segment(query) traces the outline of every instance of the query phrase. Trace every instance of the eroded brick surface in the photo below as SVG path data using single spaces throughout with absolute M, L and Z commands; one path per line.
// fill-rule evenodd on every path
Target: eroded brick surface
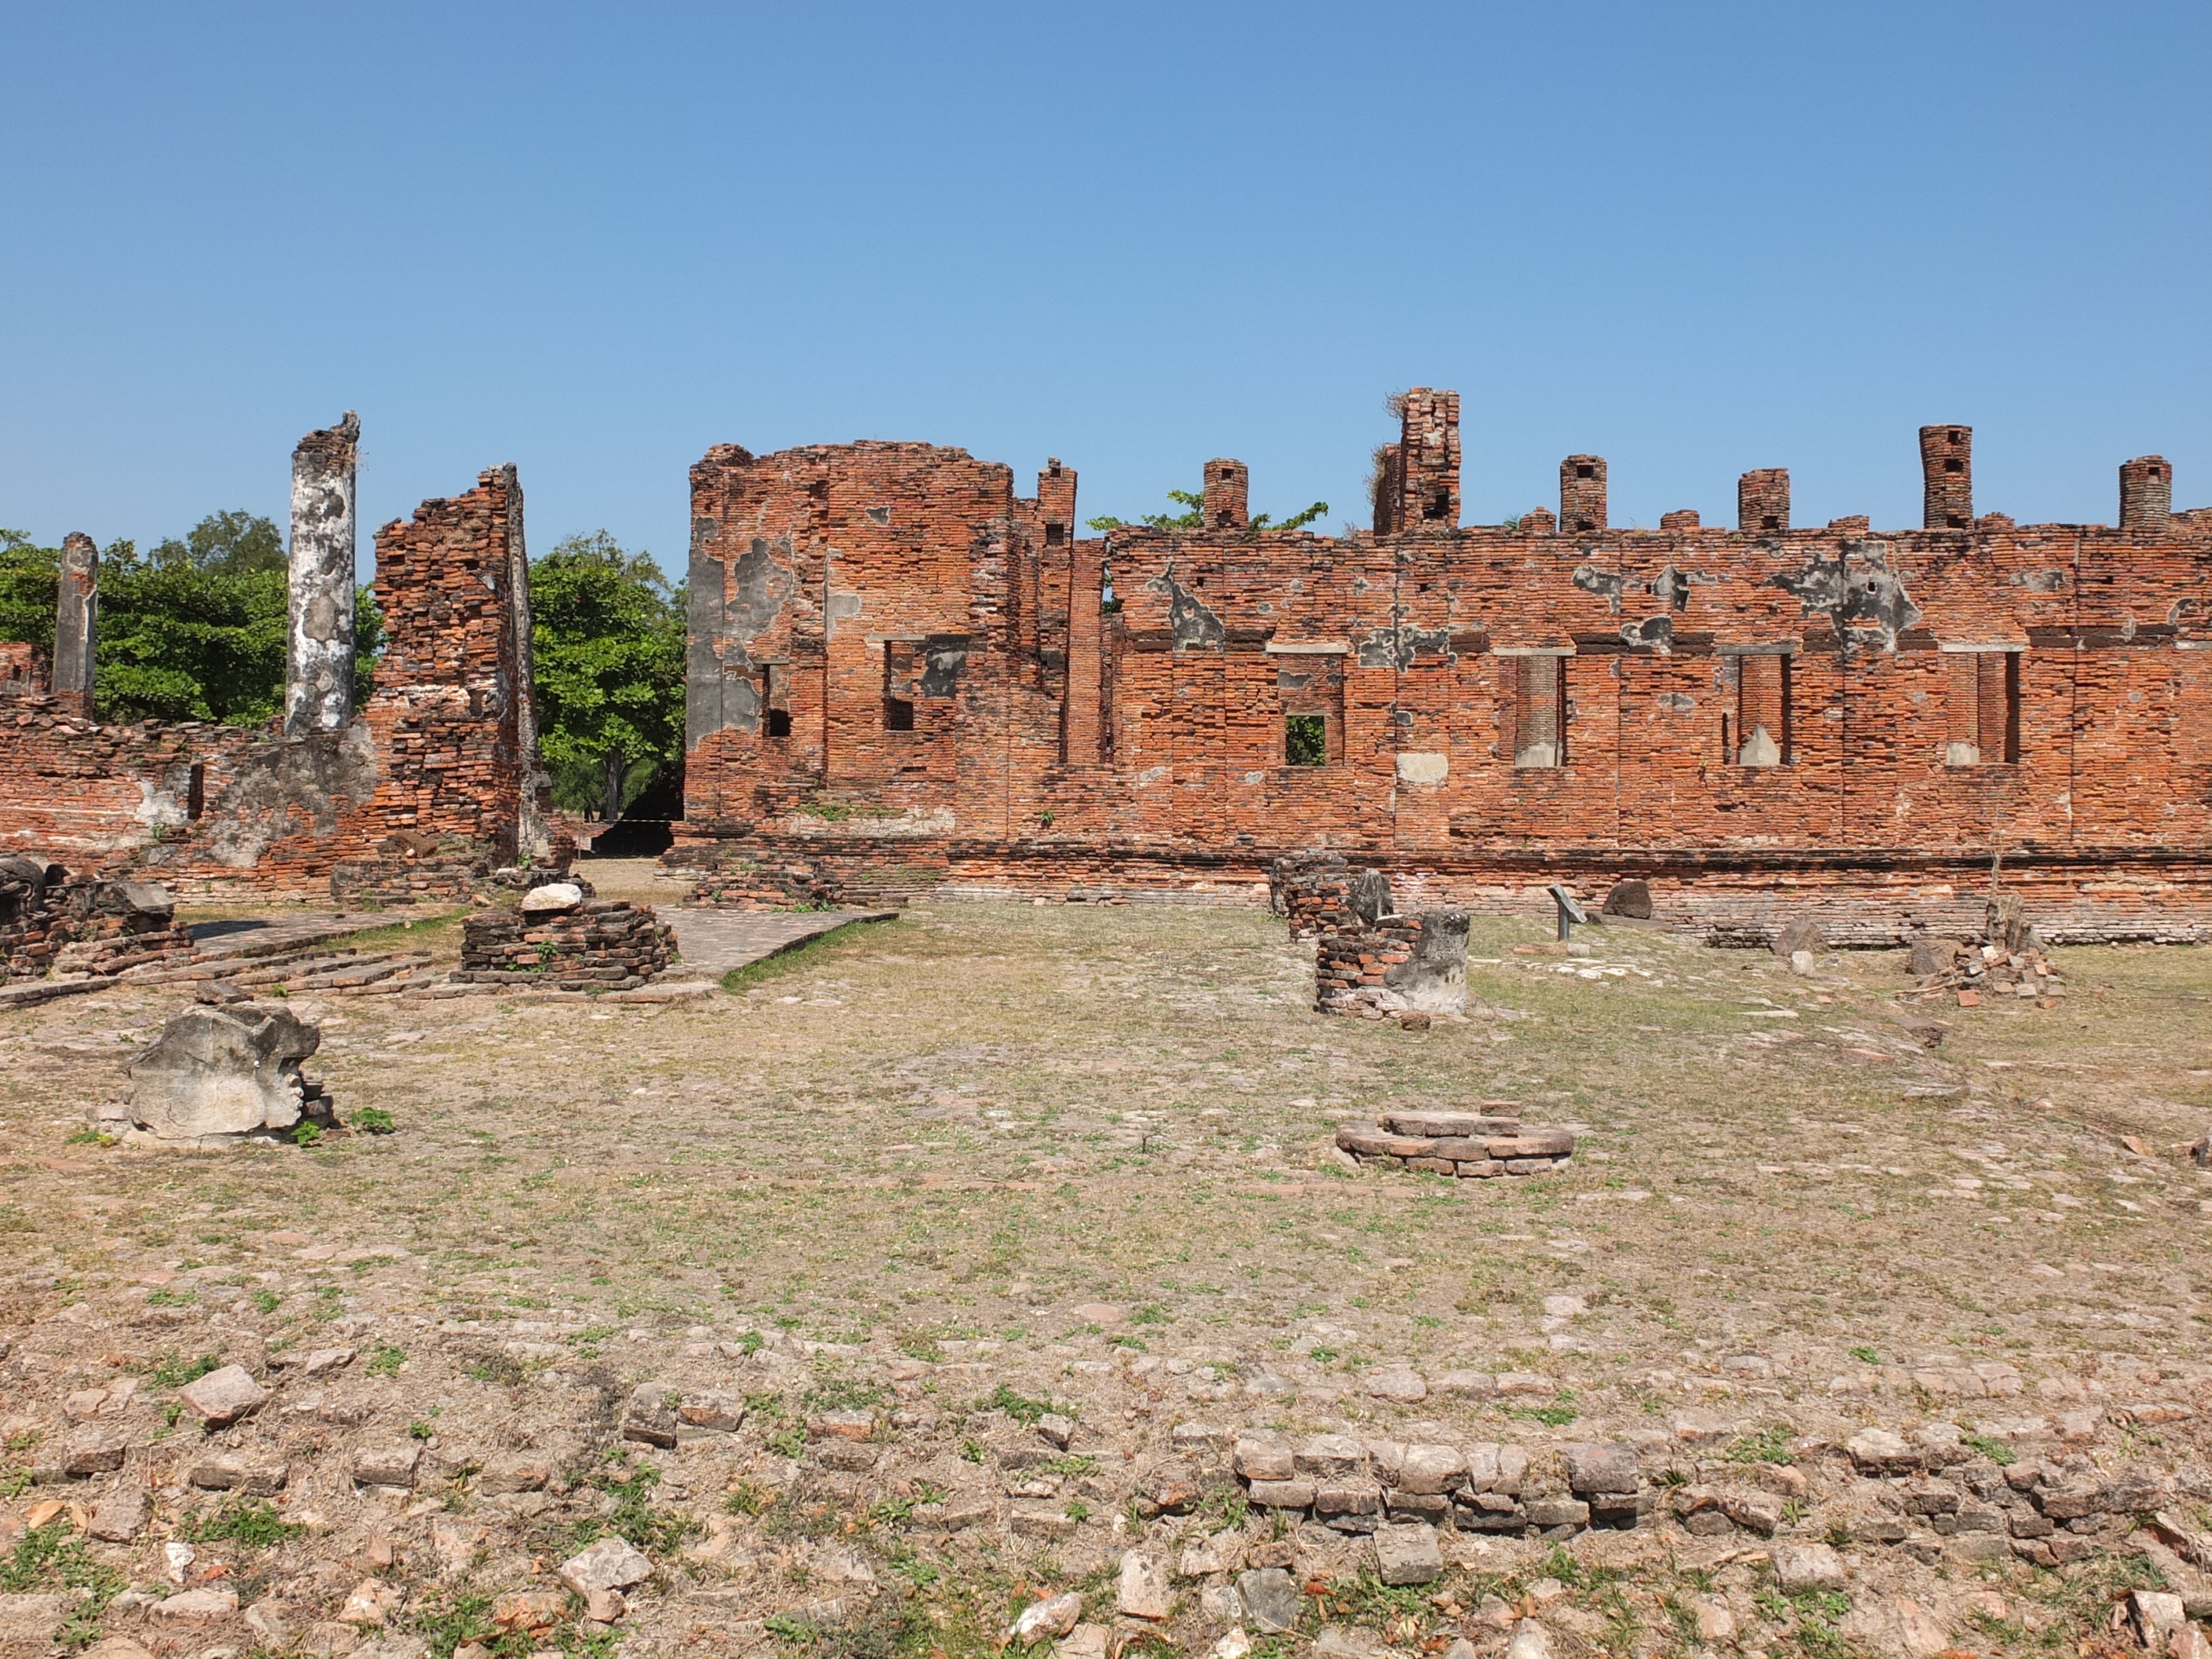
M 834 875 L 925 870 L 957 885 L 1260 894 L 1274 857 L 1319 847 L 1387 868 L 1413 901 L 1517 909 L 1553 879 L 1596 895 L 1626 875 L 1650 879 L 1661 917 L 1755 935 L 1778 899 L 1831 905 L 1838 940 L 1863 943 L 1978 920 L 1993 854 L 2049 937 L 2204 936 L 2212 922 L 2211 522 L 2170 509 L 2170 471 L 2154 456 L 2123 469 L 2129 526 L 2015 524 L 1972 509 L 1970 429 L 1933 426 L 1921 434 L 1930 528 L 1875 532 L 1863 517 L 1793 527 L 1783 469 L 1747 474 L 1734 531 L 1674 514 L 1658 532 L 1608 526 L 1602 457 L 1569 457 L 1559 504 L 1503 527 L 1458 526 L 1456 398 L 1416 390 L 1383 460 L 1377 532 L 1333 538 L 1219 525 L 1073 539 L 1074 474 L 1055 463 L 1035 501 L 1015 496 L 1009 470 L 925 444 L 866 443 L 754 455 L 718 447 L 693 471 L 691 718 L 683 863 L 716 844 L 805 855 Z M 1244 470 L 1207 463 L 1208 520 L 1240 517 Z M 1318 764 L 1293 764 L 1291 720 L 1318 721 Z
M 283 738 L 275 730 L 148 721 L 122 726 L 94 723 L 70 699 L 30 684 L 0 707 L 0 844 L 86 872 L 144 872 L 185 891 L 210 884 L 243 884 L 262 890 L 398 898 L 452 896 L 501 866 L 565 861 L 542 830 L 551 812 L 520 687 L 526 686 L 527 601 L 520 491 L 512 467 L 487 471 L 465 495 L 432 501 L 377 532 L 376 593 L 388 630 L 372 695 L 342 729 Z

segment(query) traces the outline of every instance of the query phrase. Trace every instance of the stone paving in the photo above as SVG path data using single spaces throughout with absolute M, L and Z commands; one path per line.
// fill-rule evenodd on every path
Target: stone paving
M 686 974 L 714 977 L 796 947 L 853 923 L 884 921 L 896 918 L 896 910 L 842 910 L 799 913 L 718 911 L 656 906 L 658 919 L 676 927 L 681 969 Z

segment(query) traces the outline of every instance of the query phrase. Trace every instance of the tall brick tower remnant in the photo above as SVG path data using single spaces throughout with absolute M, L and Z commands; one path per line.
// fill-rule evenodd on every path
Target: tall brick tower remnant
M 1923 527 L 1929 530 L 1971 528 L 1972 524 L 1972 427 L 1948 424 L 1921 428 L 1919 436 L 1923 477 Z

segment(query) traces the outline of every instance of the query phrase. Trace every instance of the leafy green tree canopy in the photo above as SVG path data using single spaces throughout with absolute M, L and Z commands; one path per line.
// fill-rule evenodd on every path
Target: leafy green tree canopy
M 287 642 L 287 560 L 281 533 L 271 520 L 240 510 L 210 514 L 182 538 L 167 538 L 143 556 L 129 540 L 114 542 L 102 551 L 100 574 L 94 701 L 100 719 L 118 723 L 149 719 L 258 724 L 281 713 Z M 51 653 L 59 554 L 19 532 L 0 532 L 0 636 L 32 641 Z M 356 595 L 356 698 L 366 697 L 382 635 L 381 618 L 369 588 Z
M 608 532 L 568 536 L 530 567 L 532 645 L 541 750 L 560 806 L 612 819 L 643 789 L 661 766 L 683 752 L 686 617 L 681 587 L 672 587 L 649 554 L 627 552 Z

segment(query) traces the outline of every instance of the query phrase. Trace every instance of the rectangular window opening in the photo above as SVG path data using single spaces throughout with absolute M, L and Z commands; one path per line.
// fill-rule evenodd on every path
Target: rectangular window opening
M 2020 652 L 1979 651 L 1960 653 L 1954 659 L 1952 685 L 1953 713 L 1945 761 L 1953 767 L 2019 763 L 2021 757 Z
M 1322 766 L 1328 759 L 1327 719 L 1323 714 L 1291 714 L 1285 716 L 1285 763 L 1292 766 Z
M 196 821 L 204 815 L 205 797 L 205 769 L 204 763 L 195 763 L 189 769 L 186 805 L 187 820 Z
M 887 697 L 884 701 L 884 728 L 891 732 L 912 732 L 915 728 L 915 704 L 909 700 Z
M 1568 714 L 1566 659 L 1561 656 L 1542 655 L 1514 659 L 1517 665 L 1514 765 L 1520 769 L 1549 769 L 1566 766 Z
M 791 715 L 787 710 L 770 709 L 767 718 L 767 734 L 773 738 L 784 738 L 789 737 L 791 731 Z
M 1739 739 L 1735 758 L 1739 765 L 1748 768 L 1790 764 L 1790 657 L 1782 654 L 1739 656 L 1735 730 Z

